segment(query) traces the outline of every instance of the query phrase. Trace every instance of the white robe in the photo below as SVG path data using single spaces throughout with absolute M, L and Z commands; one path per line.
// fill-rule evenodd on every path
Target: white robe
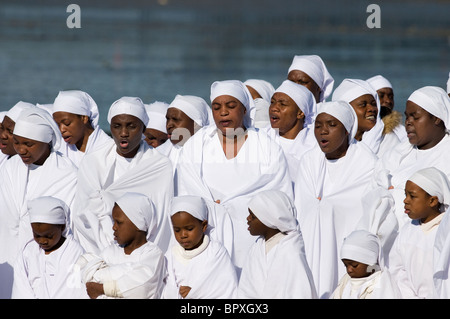
M 173 170 L 174 182 L 174 196 L 177 196 L 178 193 L 177 188 L 178 190 L 177 183 L 177 177 L 176 172 L 179 155 L 182 149 L 182 147 L 177 145 L 175 145 L 169 140 L 166 141 L 166 142 L 156 148 L 157 151 L 166 156 L 171 160 Z
M 230 215 L 233 225 L 233 250 L 231 255 L 233 262 L 238 269 L 238 274 L 248 250 L 253 243 L 253 239 L 247 229 L 246 219 L 249 214 L 247 204 L 253 195 L 260 191 L 271 189 L 277 189 L 285 192 L 293 199 L 292 186 L 285 157 L 279 145 L 266 134 L 253 128 L 248 129 L 248 136 L 235 158 L 227 159 L 225 155 L 215 126 L 201 128 L 186 142 L 180 155 L 177 169 L 178 177 L 178 195 L 197 195 L 213 202 L 220 199 L 220 204 L 215 204 L 219 215 L 221 210 Z
M 41 249 L 34 239 L 30 240 L 26 245 L 16 262 L 14 270 L 14 281 L 12 299 L 85 299 L 89 298 L 87 294 L 86 289 L 81 283 L 80 278 L 76 276 L 73 270 L 75 264 L 84 251 L 77 241 L 72 236 L 68 236 L 62 246 L 56 250 L 46 255 L 44 250 Z
M 238 297 L 246 299 L 308 299 L 317 298 L 316 292 L 311 271 L 307 262 L 302 237 L 300 231 L 291 231 L 286 234 L 282 233 L 278 233 L 272 237 L 266 242 L 264 238 L 260 236 L 252 246 L 248 253 L 246 261 L 243 267 L 239 283 Z M 266 246 L 273 240 L 277 241 L 266 253 Z
M 424 225 L 417 220 L 413 220 L 402 227 L 390 252 L 388 267 L 393 277 L 396 280 L 403 299 L 425 298 L 428 299 L 435 297 L 434 293 L 433 270 L 433 248 L 437 230 L 444 214 L 442 213 Z
M 172 166 L 169 159 L 158 152 L 153 148 L 147 145 L 145 141 L 142 141 L 138 152 L 118 178 L 114 176 L 119 164 L 118 156 L 115 144 L 110 147 L 106 147 L 86 155 L 80 165 L 78 172 L 78 184 L 73 213 L 74 231 L 75 237 L 87 252 L 98 253 L 114 242 L 112 228 L 113 224 L 111 215 L 115 200 L 127 192 L 136 192 L 146 195 L 151 199 L 155 206 L 157 218 L 157 231 L 150 236 L 149 240 L 156 243 L 164 252 L 167 248 L 170 240 L 171 232 L 170 220 L 167 212 L 170 206 L 170 202 L 173 196 L 173 189 Z
M 231 299 L 237 297 L 238 278 L 234 266 L 228 253 L 224 246 L 219 242 L 210 239 L 205 235 L 204 240 L 201 246 L 191 251 L 185 251 L 180 245 L 175 244 L 166 254 L 168 273 L 167 280 L 163 295 L 163 299 L 181 299 L 179 292 L 179 286 L 189 286 L 191 289 L 185 299 Z
M 393 132 L 390 133 L 384 134 L 383 133 L 379 149 L 377 153 L 375 154 L 379 157 L 377 158 L 381 158 L 386 155 L 385 154 L 398 147 L 401 143 L 401 142 L 397 135 Z
M 295 203 L 300 227 L 302 231 L 308 263 L 312 271 L 319 298 L 327 299 L 337 286 L 339 279 L 347 272 L 339 257 L 339 251 L 345 237 L 355 229 L 364 212 L 361 198 L 373 184 L 374 174 L 376 168 L 377 158 L 365 143 L 357 142 L 351 144 L 345 156 L 336 161 L 328 161 L 320 148 L 315 148 L 306 153 L 301 159 L 299 172 L 295 185 Z

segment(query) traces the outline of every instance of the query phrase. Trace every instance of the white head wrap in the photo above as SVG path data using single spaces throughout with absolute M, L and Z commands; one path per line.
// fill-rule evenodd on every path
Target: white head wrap
M 315 55 L 298 55 L 294 57 L 292 63 L 288 70 L 288 74 L 293 70 L 299 70 L 305 73 L 315 81 L 322 91 L 320 97 L 320 102 L 325 101 L 330 95 L 333 89 L 334 82 L 333 78 L 328 71 L 323 60 L 319 56 Z
M 409 96 L 408 100 L 418 105 L 426 111 L 442 120 L 444 123 L 447 131 L 450 131 L 450 98 L 442 88 L 434 86 L 427 86 L 416 90 Z
M 71 90 L 67 91 L 60 91 L 58 95 L 55 99 L 52 108 L 52 112 L 66 112 L 79 115 L 84 115 L 89 117 L 92 126 L 95 128 L 98 126 L 99 116 L 99 112 L 98 107 L 96 103 L 93 99 L 88 93 L 78 90 Z
M 258 79 L 249 79 L 243 83 L 246 85 L 251 87 L 258 92 L 259 95 L 265 100 L 270 103 L 271 101 L 272 96 L 275 90 L 273 86 L 270 82 L 264 80 Z
M 205 201 L 202 197 L 190 195 L 179 196 L 173 197 L 171 204 L 170 212 L 170 216 L 182 211 L 188 213 L 198 220 L 202 221 L 206 220 L 208 221 L 208 225 L 205 233 L 209 234 L 215 226 L 213 220 L 208 218 L 209 216 L 209 210 L 207 205 Z
M 52 143 L 52 149 L 58 149 L 60 144 L 61 136 L 59 129 L 56 123 L 48 112 L 38 107 L 32 107 L 21 112 L 19 117 L 16 122 L 13 134 L 26 138 L 46 143 Z
M 380 75 L 376 75 L 366 80 L 376 91 L 383 88 L 393 88 L 391 83 L 384 77 Z
M 291 200 L 284 192 L 277 190 L 266 190 L 258 193 L 252 197 L 248 204 L 248 207 L 259 220 L 265 225 L 270 228 L 279 230 L 282 232 L 287 232 L 297 230 L 299 230 L 299 226 L 296 218 L 297 214 L 296 208 Z
M 30 219 L 30 223 L 42 223 L 56 225 L 65 225 L 66 227 L 63 232 L 64 237 L 65 236 L 72 232 L 69 229 L 70 222 L 69 218 L 70 214 L 70 210 L 65 202 L 57 198 L 49 196 L 43 196 L 27 201 L 27 209 Z
M 147 232 L 147 238 L 149 238 L 156 229 L 156 217 L 155 208 L 153 203 L 150 198 L 143 194 L 131 192 L 127 192 L 118 198 L 115 202 L 122 210 L 125 214 L 130 220 L 138 229 L 142 231 Z
M 176 95 L 176 96 L 169 106 L 170 107 L 176 108 L 182 111 L 197 124 L 202 127 L 207 126 L 213 122 L 212 116 L 212 112 L 210 107 L 204 99 L 200 97 L 188 95 Z
M 17 122 L 17 120 L 21 112 L 26 109 L 33 108 L 36 106 L 33 104 L 21 101 L 17 102 L 12 108 L 7 111 L 6 116 L 7 116 L 12 120 L 15 122 Z
M 6 116 L 7 111 L 4 111 L 0 112 L 0 122 L 2 122 L 4 118 L 5 114 Z
M 305 127 L 313 122 L 317 109 L 316 102 L 314 97 L 310 90 L 309 90 L 304 86 L 293 82 L 289 80 L 285 80 L 275 91 L 275 93 L 278 92 L 284 93 L 294 100 L 294 101 L 300 109 L 305 115 L 305 119 L 304 124 Z
M 169 104 L 164 102 L 156 101 L 150 104 L 145 104 L 145 108 L 149 119 L 146 127 L 150 129 L 154 129 L 162 132 L 167 134 L 166 125 L 166 115 Z
M 331 115 L 337 119 L 342 123 L 349 134 L 349 141 L 353 141 L 352 140 L 356 134 L 358 126 L 357 116 L 353 108 L 349 103 L 342 101 L 333 101 L 329 102 L 323 102 L 318 105 L 317 115 L 324 113 Z
M 125 96 L 115 101 L 111 106 L 109 110 L 107 120 L 111 125 L 111 120 L 115 115 L 125 114 L 134 116 L 138 118 L 143 122 L 146 128 L 148 121 L 148 117 L 146 112 L 145 105 L 139 97 L 127 97 Z
M 211 86 L 211 93 L 210 98 L 211 102 L 219 96 L 226 95 L 232 96 L 237 99 L 243 104 L 247 111 L 244 117 L 244 124 L 247 128 L 253 126 L 254 114 L 256 110 L 255 107 L 254 101 L 248 89 L 241 81 L 237 80 L 227 80 L 223 81 L 218 81 L 214 82 Z
M 379 264 L 381 267 L 382 263 L 379 260 L 381 250 L 379 240 L 376 235 L 365 230 L 354 230 L 350 235 L 345 238 L 341 248 L 341 259 L 347 259 L 359 262 L 364 264 L 371 265 L 369 266 Z
M 449 73 L 449 77 L 447 83 L 447 94 L 450 94 L 450 71 Z

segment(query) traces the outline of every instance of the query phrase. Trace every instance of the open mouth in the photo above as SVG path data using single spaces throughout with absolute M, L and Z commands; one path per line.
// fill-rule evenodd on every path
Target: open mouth
M 122 148 L 126 148 L 130 145 L 129 144 L 128 140 L 121 140 L 120 143 L 120 147 Z
M 368 115 L 370 116 L 366 116 L 365 119 L 372 122 L 376 122 L 376 116 L 374 115 Z
M 319 142 L 320 147 L 323 148 L 329 145 L 329 141 L 325 139 L 321 139 Z
M 229 120 L 222 120 L 221 122 L 220 120 L 220 125 L 223 127 L 230 127 L 231 123 L 231 121 Z
M 270 115 L 270 121 L 272 124 L 277 123 L 280 119 L 278 116 L 274 115 Z
M 63 136 L 63 140 L 67 143 L 69 143 L 69 142 L 71 138 L 71 136 Z

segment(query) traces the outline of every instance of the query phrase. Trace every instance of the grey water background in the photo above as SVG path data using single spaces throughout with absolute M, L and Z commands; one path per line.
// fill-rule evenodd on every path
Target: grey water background
M 381 73 L 394 85 L 396 109 L 403 113 L 407 98 L 416 89 L 426 85 L 433 85 L 445 88 L 450 69 L 450 1 L 427 0 L 407 1 L 381 1 L 343 0 L 339 1 L 263 0 L 146 0 L 109 1 L 53 0 L 0 0 L 0 111 L 7 110 L 20 100 L 33 103 L 47 104 L 52 102 L 60 90 L 79 89 L 88 92 L 100 107 L 100 126 L 108 132 L 107 113 L 112 102 L 123 96 L 139 96 L 146 104 L 156 100 L 170 103 L 177 94 L 201 95 L 208 103 L 210 86 L 215 80 L 260 78 L 270 81 L 276 88 L 285 78 L 294 55 L 316 54 L 322 57 L 335 80 L 335 88 L 345 78 L 367 78 Z M 69 29 L 66 24 L 67 6 L 76 2 L 81 8 L 81 29 Z M 369 29 L 365 21 L 371 13 L 365 11 L 372 2 L 381 7 L 381 29 Z

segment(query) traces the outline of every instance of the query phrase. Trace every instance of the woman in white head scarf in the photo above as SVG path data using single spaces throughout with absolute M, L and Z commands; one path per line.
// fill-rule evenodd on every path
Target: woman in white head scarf
M 264 128 L 270 124 L 268 112 L 268 109 L 270 105 L 271 98 L 275 90 L 272 84 L 266 80 L 258 79 L 248 79 L 244 83 L 253 97 L 255 105 L 255 112 L 254 123 L 255 127 L 260 128 Z
M 283 192 L 276 190 L 269 190 L 256 193 L 248 203 L 248 209 L 250 214 L 247 218 L 250 233 L 259 236 L 250 249 L 246 258 L 239 284 L 239 298 L 258 299 L 308 299 L 317 298 L 316 290 L 311 272 L 306 259 L 302 235 L 296 217 L 296 210 L 292 200 Z
M 292 188 L 285 157 L 280 146 L 264 132 L 256 129 L 251 124 L 251 119 L 248 115 L 250 111 L 253 100 L 244 84 L 236 80 L 214 82 L 211 87 L 211 94 L 212 110 L 215 124 L 200 129 L 184 146 L 179 158 L 177 171 L 178 177 L 178 195 L 194 195 L 202 197 L 208 202 L 216 202 L 216 209 L 227 211 L 232 219 L 234 242 L 232 256 L 234 264 L 240 268 L 247 251 L 252 242 L 252 237 L 248 234 L 245 219 L 247 212 L 247 202 L 254 193 L 268 189 L 281 189 L 292 197 Z
M 97 105 L 90 95 L 85 92 L 77 90 L 70 90 L 68 91 L 60 91 L 58 95 L 55 99 L 51 108 L 53 118 L 57 124 L 61 132 L 62 139 L 65 141 L 61 143 L 60 151 L 67 156 L 78 166 L 84 155 L 101 147 L 111 145 L 113 141 L 98 125 L 99 117 L 99 113 Z
M 149 120 L 144 133 L 145 139 L 148 144 L 153 147 L 156 148 L 165 143 L 168 139 L 166 125 L 166 115 L 169 104 L 164 102 L 156 101 L 150 104 L 145 104 L 145 107 Z
M 365 144 L 359 143 L 354 139 L 357 129 L 357 118 L 353 109 L 348 103 L 341 101 L 321 103 L 318 107 L 314 130 L 316 139 L 319 146 L 310 150 L 301 158 L 299 166 L 303 168 L 299 171 L 295 181 L 295 203 L 304 240 L 307 259 L 311 268 L 319 297 L 327 299 L 334 290 L 340 277 L 346 272 L 339 258 L 337 249 L 344 239 L 356 226 L 363 213 L 363 208 L 360 199 L 371 187 L 377 161 L 376 156 L 369 150 Z

